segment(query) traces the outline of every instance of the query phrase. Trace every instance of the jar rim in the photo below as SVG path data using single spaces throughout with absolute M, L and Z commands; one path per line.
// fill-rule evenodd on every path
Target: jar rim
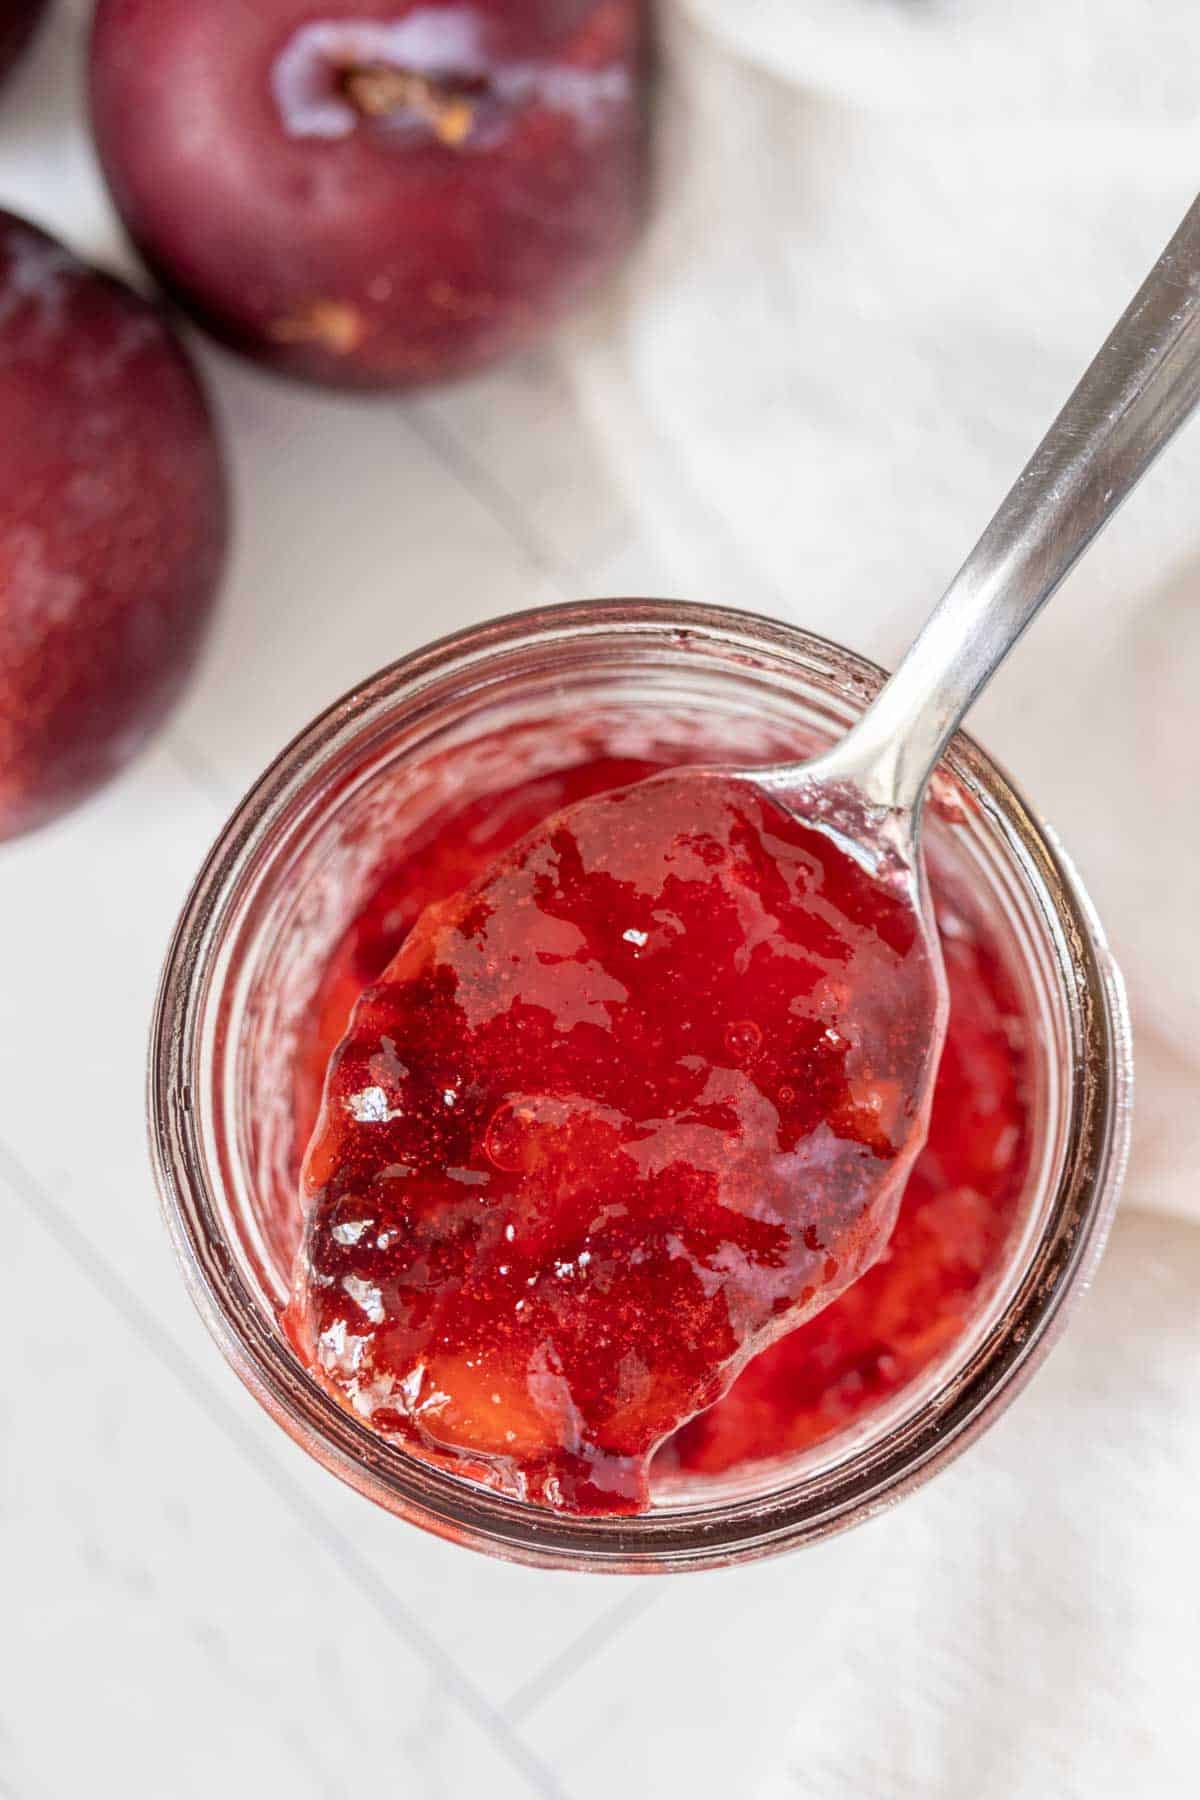
M 192 1298 L 234 1370 L 278 1423 L 317 1460 L 387 1509 L 444 1536 L 525 1564 L 625 1573 L 691 1570 L 756 1559 L 816 1539 L 870 1516 L 928 1478 L 964 1449 L 1025 1384 L 1062 1326 L 1066 1301 L 1084 1287 L 1104 1246 L 1128 1152 L 1132 1075 L 1130 1030 L 1123 985 L 1081 880 L 1053 832 L 1039 822 L 1008 777 L 966 733 L 958 733 L 943 760 L 954 776 L 982 792 L 1005 819 L 1049 904 L 1076 989 L 1069 997 L 1080 1037 L 1071 1084 L 1069 1133 L 1054 1211 L 1054 1232 L 1006 1309 L 1007 1328 L 973 1378 L 968 1372 L 931 1419 L 827 1471 L 762 1497 L 618 1518 L 583 1518 L 554 1514 L 446 1472 L 370 1433 L 307 1374 L 257 1301 L 225 1240 L 202 1124 L 202 1028 L 213 994 L 221 988 L 226 937 L 239 899 L 251 886 L 271 837 L 298 803 L 313 775 L 364 742 L 364 726 L 385 707 L 432 707 L 448 681 L 485 677 L 509 653 L 641 637 L 698 646 L 724 658 L 781 652 L 815 680 L 835 674 L 864 703 L 885 678 L 882 669 L 823 637 L 760 615 L 686 601 L 640 600 L 579 601 L 510 614 L 437 640 L 384 668 L 336 700 L 295 736 L 249 789 L 211 848 L 183 907 L 166 956 L 152 1026 L 147 1083 L 151 1154 L 167 1225 Z

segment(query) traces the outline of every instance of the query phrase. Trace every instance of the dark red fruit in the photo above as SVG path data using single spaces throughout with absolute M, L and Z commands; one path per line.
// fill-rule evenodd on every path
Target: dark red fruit
M 225 342 L 287 373 L 343 386 L 404 386 L 472 370 L 530 340 L 590 288 L 629 241 L 638 215 L 643 173 L 643 0 L 204 0 L 99 0 L 92 43 L 91 90 L 96 141 L 116 202 L 137 244 L 164 284 Z
M 41 230 L 0 211 L 0 839 L 34 827 L 68 807 L 124 764 L 169 709 L 197 652 L 220 572 L 226 538 L 226 494 L 219 450 L 202 390 L 184 352 L 158 311 L 122 284 L 86 266 Z
M 0 81 L 4 78 L 15 63 L 31 38 L 45 8 L 45 0 L 0 0 Z

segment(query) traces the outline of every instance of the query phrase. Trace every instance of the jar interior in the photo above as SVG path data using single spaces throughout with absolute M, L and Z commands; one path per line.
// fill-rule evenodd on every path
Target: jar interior
M 205 1009 L 211 1075 L 205 1087 L 220 1170 L 217 1197 L 221 1234 L 256 1307 L 277 1337 L 299 1230 L 292 1083 L 314 995 L 335 944 L 426 822 L 441 811 L 586 757 L 605 754 L 677 763 L 722 760 L 738 767 L 803 755 L 840 732 L 862 706 L 867 688 L 855 670 L 832 671 L 824 682 L 804 678 L 788 659 L 729 650 L 685 631 L 657 645 L 558 645 L 550 655 L 504 654 L 414 704 L 411 694 L 338 744 L 318 785 L 291 798 L 244 873 L 235 930 L 228 932 L 211 981 L 220 1005 Z M 960 1384 L 999 1331 L 1046 1224 L 1068 1144 L 1073 1023 L 1064 997 L 1059 926 L 1010 819 L 971 766 L 941 777 L 927 809 L 926 850 L 944 892 L 968 894 L 1000 953 L 1029 1024 L 1029 1100 L 1032 1152 L 1012 1231 L 993 1279 L 977 1292 L 964 1332 L 920 1376 L 851 1428 L 798 1455 L 656 1485 L 654 1510 L 676 1514 L 734 1505 L 813 1480 L 910 1428 Z

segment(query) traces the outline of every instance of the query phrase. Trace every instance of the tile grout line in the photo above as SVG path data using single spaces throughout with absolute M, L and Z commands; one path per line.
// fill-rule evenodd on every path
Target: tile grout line
M 586 1666 L 661 1598 L 662 1578 L 646 1576 L 640 1578 L 643 1584 L 638 1590 L 625 1596 L 589 1627 L 557 1658 L 521 1686 L 503 1705 L 504 1715 L 513 1726 L 522 1723 L 555 1693 L 581 1673 Z
M 635 524 L 627 534 L 614 532 L 611 542 L 583 562 L 560 559 L 532 527 L 518 503 L 498 484 L 445 423 L 433 416 L 428 405 L 416 402 L 404 410 L 404 424 L 479 503 L 546 580 L 552 584 L 560 601 L 578 598 L 588 590 L 587 572 L 620 551 L 612 548 L 642 535 Z M 776 618 L 787 620 L 787 595 L 774 579 L 759 574 L 754 560 L 727 518 L 720 520 L 718 530 L 724 550 L 763 592 L 766 609 Z M 683 469 L 678 450 L 667 452 L 677 470 Z M 681 476 L 690 498 L 694 494 L 691 481 L 684 471 Z
M 178 724 L 172 723 L 164 733 L 163 747 L 176 769 L 191 785 L 196 792 L 217 808 L 221 820 L 226 819 L 235 802 L 228 797 L 225 785 L 218 772 L 210 763 L 205 753 L 188 732 Z
M 569 596 L 563 581 L 573 579 L 573 569 L 562 564 L 542 541 L 519 507 L 441 422 L 434 419 L 427 409 L 410 406 L 404 413 L 405 424 L 442 465 L 484 508 L 541 575 L 551 580 L 561 599 Z
M 336 1563 L 353 1588 L 370 1604 L 391 1630 L 424 1660 L 445 1690 L 480 1727 L 534 1791 L 547 1800 L 566 1800 L 565 1792 L 553 1771 L 525 1744 L 502 1709 L 493 1705 L 414 1615 L 407 1610 L 334 1523 L 297 1488 L 282 1469 L 264 1454 L 246 1427 L 137 1294 L 9 1147 L 0 1141 L 0 1171 L 10 1189 L 62 1251 L 182 1387 Z
M 574 599 L 590 589 L 588 572 L 601 567 L 637 540 L 632 529 L 614 530 L 598 551 L 581 563 L 562 563 L 556 560 L 529 529 L 513 504 L 478 471 L 478 490 L 475 484 L 476 470 L 442 427 L 426 433 L 425 421 L 407 418 L 411 429 L 481 503 L 544 577 L 551 581 L 562 600 Z M 252 782 L 236 789 L 227 783 L 201 743 L 188 728 L 172 721 L 163 729 L 162 747 L 176 768 L 197 794 L 215 807 L 223 820 Z

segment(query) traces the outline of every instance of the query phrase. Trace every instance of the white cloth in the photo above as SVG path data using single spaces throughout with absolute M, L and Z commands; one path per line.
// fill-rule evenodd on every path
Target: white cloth
M 1138 1153 L 1122 1217 L 1096 1287 L 1027 1393 L 947 1474 L 859 1532 L 775 1564 L 627 1591 L 481 1563 L 358 1504 L 296 1455 L 220 1367 L 170 1266 L 151 1200 L 140 1111 L 145 1025 L 158 957 L 187 880 L 240 788 L 331 695 L 426 636 L 564 590 L 564 564 L 593 566 L 614 481 L 641 519 L 620 583 L 778 611 L 888 662 L 896 657 L 1188 203 L 1200 166 L 1200 13 L 1193 0 L 664 0 L 663 139 L 654 222 L 625 279 L 546 354 L 490 380 L 395 407 L 319 397 L 203 353 L 230 436 L 240 532 L 216 639 L 201 679 L 155 751 L 88 809 L 7 852 L 0 880 L 0 1282 L 14 1372 L 5 1420 L 1 1538 L 23 1650 L 7 1681 L 0 1789 L 24 1795 L 83 1792 L 99 1763 L 121 1768 L 128 1792 L 247 1791 L 287 1779 L 299 1798 L 384 1786 L 424 1800 L 447 1793 L 692 1795 L 705 1800 L 1192 1800 L 1200 1759 L 1195 1612 L 1200 1486 L 1198 1000 L 1195 698 L 1200 678 L 1200 427 L 1176 445 L 1010 661 L 972 723 L 1060 830 L 1092 889 L 1129 978 L 1139 1035 Z M 38 50 L 0 105 L 0 196 L 107 262 L 123 255 L 77 106 L 85 0 L 55 9 Z M 513 1776 L 446 1680 L 386 1626 L 390 1593 L 553 1769 L 550 1788 Z M 551 516 L 559 554 L 543 587 L 513 539 L 510 494 L 535 550 Z M 50 1237 L 11 1180 L 19 1162 L 68 1222 Z M 70 970 L 71 1052 L 45 979 L 84 933 Z M 574 382 L 590 434 L 551 378 L 555 359 Z
M 674 0 L 664 11 L 664 114 L 657 201 L 651 234 L 611 306 L 573 333 L 572 364 L 587 408 L 680 594 L 780 612 L 886 662 L 899 654 L 1185 210 L 1200 175 L 1200 14 L 1185 0 L 1147 6 L 1104 0 Z M 1197 699 L 1200 694 L 1200 429 L 1175 445 L 1019 648 L 970 721 L 1060 833 L 1091 889 L 1130 984 L 1140 1081 L 1128 1201 L 1200 1220 L 1200 987 Z

